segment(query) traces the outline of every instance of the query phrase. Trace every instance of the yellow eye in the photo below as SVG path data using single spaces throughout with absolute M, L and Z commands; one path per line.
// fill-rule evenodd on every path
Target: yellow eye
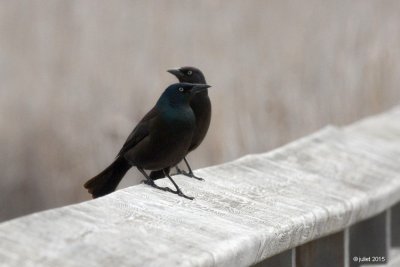
M 186 73 L 189 75 L 193 74 L 192 73 L 192 71 L 190 70 Z
M 181 86 L 178 90 L 181 92 L 185 91 L 184 90 L 183 86 L 182 88 Z

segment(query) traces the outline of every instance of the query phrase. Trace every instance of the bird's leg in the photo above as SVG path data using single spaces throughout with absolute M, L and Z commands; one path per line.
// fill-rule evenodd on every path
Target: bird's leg
M 167 178 L 172 182 L 176 189 L 176 193 L 175 191 L 174 193 L 182 197 L 192 200 L 195 198 L 187 196 L 181 191 L 181 190 L 175 182 L 170 176 L 168 172 L 164 170 L 164 173 Z
M 184 161 L 189 171 L 190 172 L 181 171 L 181 175 L 182 174 L 189 177 L 194 178 L 201 181 L 204 181 L 204 179 L 200 177 L 195 176 L 195 175 L 192 170 L 187 160 L 186 161 L 186 157 L 184 157 Z
M 153 180 L 154 181 L 165 177 L 163 170 L 161 169 L 162 170 L 152 171 L 149 176 L 151 180 Z M 169 172 L 169 167 L 168 170 Z
M 136 168 L 145 176 L 146 180 L 144 180 L 144 183 L 151 186 L 155 188 L 163 191 L 167 191 L 173 193 L 178 193 L 167 187 L 161 187 L 155 184 L 154 180 L 150 178 L 142 168 L 138 167 Z

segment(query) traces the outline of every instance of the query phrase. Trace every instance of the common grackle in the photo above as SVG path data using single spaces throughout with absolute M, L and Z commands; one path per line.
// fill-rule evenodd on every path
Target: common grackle
M 179 187 L 169 175 L 169 170 L 184 158 L 191 146 L 193 134 L 196 127 L 195 116 L 189 104 L 191 99 L 197 94 L 206 90 L 211 86 L 204 84 L 177 83 L 169 86 L 160 97 L 156 104 L 143 118 L 128 137 L 113 163 L 99 174 L 85 183 L 84 186 L 94 198 L 108 194 L 114 191 L 125 174 L 132 166 L 136 166 L 138 169 L 146 178 L 145 183 L 155 188 L 174 193 L 187 198 L 194 199 L 183 194 Z M 164 175 L 174 184 L 176 191 L 172 190 L 167 187 L 161 187 L 157 186 L 144 170 L 162 170 Z
M 188 153 L 192 151 L 198 147 L 201 143 L 205 137 L 209 128 L 211 117 L 211 103 L 210 99 L 208 95 L 208 90 L 204 90 L 191 99 L 190 104 L 192 108 L 196 118 L 196 127 Z M 200 70 L 194 67 L 180 67 L 182 68 L 168 70 L 168 72 L 172 74 L 178 78 L 179 82 L 202 84 L 206 84 L 205 76 Z M 183 159 L 188 169 L 188 173 L 179 169 L 180 168 L 176 167 L 178 173 L 194 178 L 201 180 L 203 179 L 195 176 L 185 156 Z M 160 170 L 151 172 L 150 177 L 154 180 L 165 177 L 163 172 L 164 171 Z

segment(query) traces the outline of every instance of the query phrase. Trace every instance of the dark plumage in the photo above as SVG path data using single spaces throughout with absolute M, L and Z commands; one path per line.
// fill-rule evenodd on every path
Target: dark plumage
M 190 102 L 190 106 L 191 106 L 196 118 L 196 126 L 188 152 L 188 153 L 192 151 L 198 147 L 204 139 L 208 131 L 211 119 L 211 103 L 210 99 L 208 95 L 208 90 L 205 90 L 193 97 Z M 194 67 L 181 67 L 183 68 L 167 70 L 172 74 L 178 78 L 179 82 L 191 83 L 200 84 L 207 84 L 203 73 L 198 69 Z M 204 179 L 195 176 L 185 157 L 184 160 L 188 168 L 189 172 L 187 173 L 177 168 L 178 172 L 188 176 L 202 180 Z M 164 173 L 161 171 L 153 171 L 150 175 L 151 178 L 155 180 L 164 177 Z
M 125 174 L 132 166 L 136 166 L 147 179 L 145 183 L 159 189 L 172 192 L 182 196 L 186 197 L 169 175 L 169 169 L 179 163 L 187 153 L 191 146 L 194 132 L 196 128 L 196 122 L 194 113 L 189 104 L 191 99 L 198 93 L 208 89 L 210 86 L 203 84 L 176 83 L 170 86 L 166 89 L 159 99 L 157 103 L 144 117 L 134 129 L 127 139 L 113 163 L 98 175 L 86 182 L 84 186 L 94 198 L 105 195 L 114 191 Z M 161 170 L 174 184 L 176 191 L 155 185 L 154 181 L 148 177 L 144 170 Z

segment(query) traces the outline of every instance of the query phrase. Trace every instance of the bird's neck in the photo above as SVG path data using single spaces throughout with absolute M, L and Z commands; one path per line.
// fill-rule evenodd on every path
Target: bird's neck
M 173 110 L 189 108 L 190 107 L 188 102 L 183 102 L 178 99 L 163 99 L 161 98 L 157 103 L 157 105 L 158 109 L 162 110 L 166 110 L 173 109 Z
M 179 128 L 186 127 L 190 125 L 194 124 L 195 120 L 193 111 L 188 103 L 176 103 L 172 101 L 167 102 L 162 104 L 157 107 L 160 112 L 160 118 L 165 124 L 170 125 L 173 121 L 173 128 Z

